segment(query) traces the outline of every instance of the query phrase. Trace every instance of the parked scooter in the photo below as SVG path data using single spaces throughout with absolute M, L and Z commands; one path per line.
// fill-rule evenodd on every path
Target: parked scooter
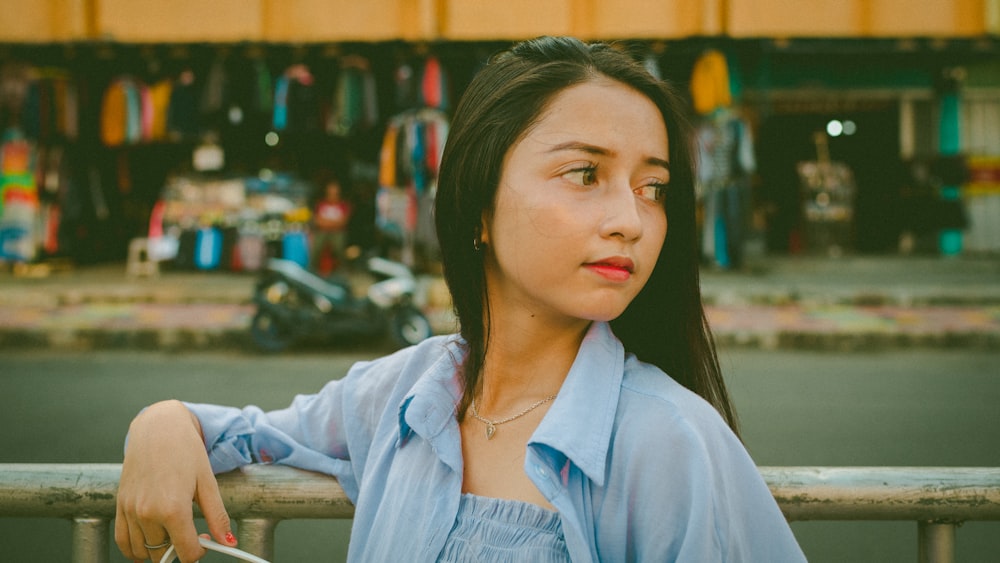
M 256 345 L 266 352 L 281 352 L 292 344 L 307 339 L 327 339 L 389 336 L 399 347 L 415 344 L 431 336 L 433 329 L 424 314 L 411 303 L 417 283 L 410 269 L 403 264 L 379 257 L 366 259 L 367 270 L 378 280 L 370 286 L 364 298 L 354 297 L 349 282 L 328 280 L 313 274 L 292 260 L 270 259 L 256 287 L 253 298 L 258 308 L 251 324 L 251 335 Z

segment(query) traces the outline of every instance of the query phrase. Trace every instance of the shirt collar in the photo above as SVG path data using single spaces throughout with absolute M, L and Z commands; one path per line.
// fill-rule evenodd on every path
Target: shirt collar
M 413 432 L 429 442 L 444 462 L 455 470 L 461 470 L 461 449 L 455 412 L 462 393 L 462 385 L 459 380 L 457 367 L 462 361 L 464 354 L 460 345 L 460 339 L 456 337 L 445 342 L 442 350 L 436 359 L 418 378 L 401 402 L 399 408 L 399 445 L 403 445 Z M 444 431 L 450 428 L 454 434 Z
M 569 459 L 599 486 L 604 484 L 606 463 L 624 372 L 624 348 L 606 322 L 594 322 L 586 333 L 575 360 L 555 400 L 529 441 L 529 447 L 538 445 L 547 446 Z M 445 463 L 457 471 L 462 468 L 461 445 L 455 414 L 462 392 L 457 369 L 464 357 L 460 339 L 456 337 L 447 341 L 441 354 L 420 376 L 399 405 L 399 445 L 404 444 L 412 432 L 427 440 Z M 443 431 L 451 427 L 455 435 Z M 562 464 L 552 460 L 553 466 Z
M 529 441 L 529 446 L 544 445 L 563 454 L 585 473 L 598 487 L 604 484 L 606 464 L 624 371 L 624 347 L 605 322 L 594 322 L 585 336 L 575 360 L 553 404 Z

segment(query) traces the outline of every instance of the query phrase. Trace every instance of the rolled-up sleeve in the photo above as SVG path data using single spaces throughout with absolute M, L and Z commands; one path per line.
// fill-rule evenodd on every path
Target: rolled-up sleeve
M 213 471 L 217 473 L 226 472 L 251 463 L 276 463 L 336 476 L 350 499 L 355 499 L 357 494 L 357 478 L 348 445 L 352 433 L 364 433 L 360 420 L 346 414 L 343 406 L 352 386 L 347 375 L 344 380 L 331 381 L 317 394 L 296 396 L 291 405 L 283 409 L 266 412 L 257 406 L 240 408 L 206 404 L 184 403 L 199 420 Z
M 250 447 L 250 437 L 255 433 L 249 420 L 239 409 L 207 404 L 183 403 L 199 420 L 207 447 L 212 468 L 215 473 L 223 473 L 253 462 Z

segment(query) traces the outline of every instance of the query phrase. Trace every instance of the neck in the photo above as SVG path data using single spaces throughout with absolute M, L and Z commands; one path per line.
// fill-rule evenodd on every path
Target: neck
M 590 323 L 583 321 L 562 325 L 543 324 L 530 315 L 520 320 L 498 318 L 494 315 L 477 401 L 479 412 L 499 416 L 518 410 L 526 405 L 549 396 L 557 394 L 577 355 L 581 343 Z

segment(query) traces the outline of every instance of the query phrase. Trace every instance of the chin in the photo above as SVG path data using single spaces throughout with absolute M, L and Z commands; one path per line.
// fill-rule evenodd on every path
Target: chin
M 597 297 L 591 300 L 584 313 L 581 317 L 594 321 L 610 321 L 615 319 L 622 315 L 634 298 L 634 296 L 627 297 L 621 294 L 617 294 L 612 296 L 604 295 L 603 298 Z
M 587 311 L 579 316 L 590 321 L 603 322 L 609 322 L 619 317 L 624 313 L 626 306 L 617 307 L 605 308 Z

